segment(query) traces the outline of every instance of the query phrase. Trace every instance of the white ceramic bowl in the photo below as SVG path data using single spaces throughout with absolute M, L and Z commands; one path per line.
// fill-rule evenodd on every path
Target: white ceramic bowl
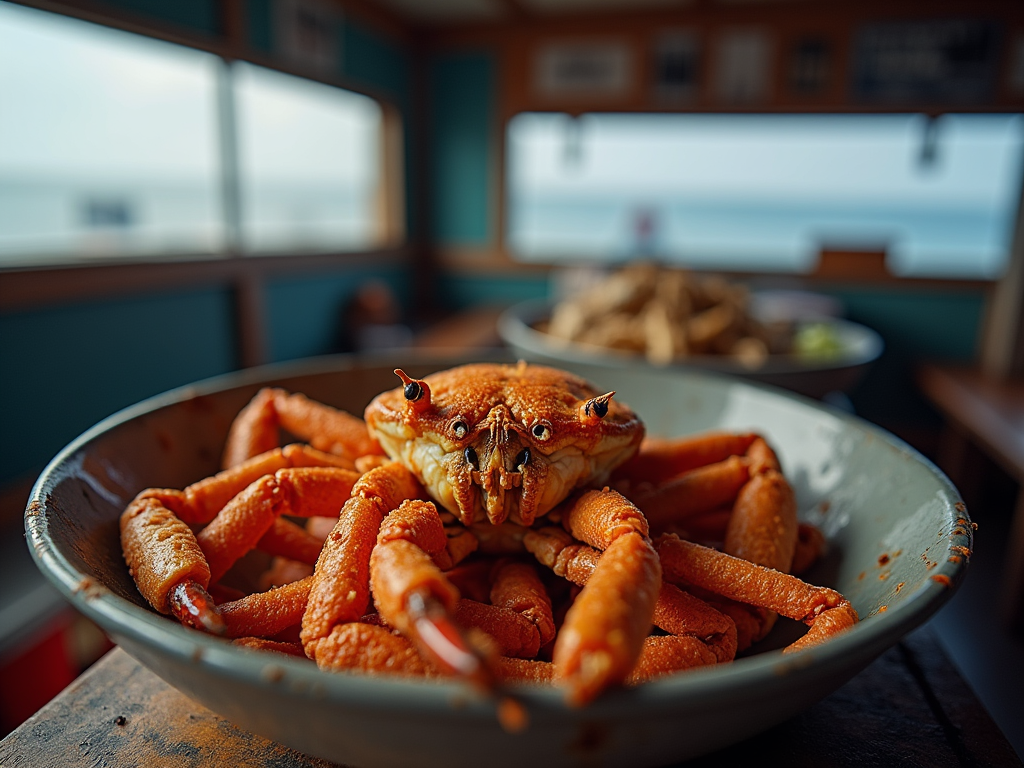
M 524 733 L 508 734 L 498 724 L 494 701 L 473 694 L 461 685 L 324 673 L 302 660 L 247 650 L 185 628 L 147 608 L 127 574 L 118 542 L 118 515 L 135 493 L 148 486 L 181 487 L 214 472 L 230 420 L 261 384 L 281 385 L 358 413 L 375 392 L 394 386 L 396 363 L 416 377 L 449 364 L 405 358 L 384 365 L 337 358 L 245 372 L 175 390 L 118 413 L 82 435 L 57 456 L 38 480 L 25 515 L 29 542 L 39 566 L 71 602 L 142 663 L 189 696 L 245 728 L 299 750 L 353 766 L 455 766 L 659 765 L 712 751 L 775 725 L 833 691 L 938 609 L 962 580 L 966 564 L 954 548 L 972 546 L 971 529 L 957 492 L 937 469 L 909 447 L 874 427 L 801 398 L 711 374 L 570 366 L 637 409 L 655 434 L 676 435 L 710 429 L 756 429 L 770 437 L 795 488 L 802 517 L 820 525 L 830 540 L 830 552 L 806 578 L 846 593 L 864 620 L 848 633 L 803 653 L 783 656 L 778 650 L 794 633 L 795 623 L 782 621 L 754 655 L 723 666 L 691 671 L 633 689 L 610 692 L 585 709 L 567 708 L 557 690 L 522 691 L 530 725 Z
M 526 360 L 558 365 L 568 362 L 614 368 L 648 367 L 658 369 L 714 371 L 780 387 L 811 397 L 820 398 L 831 392 L 848 392 L 857 384 L 884 349 L 884 342 L 875 331 L 865 326 L 838 318 L 822 318 L 812 323 L 828 325 L 843 352 L 833 358 L 808 360 L 792 355 L 771 355 L 763 365 L 753 370 L 726 356 L 716 355 L 693 356 L 684 361 L 666 366 L 653 365 L 644 356 L 630 352 L 571 342 L 537 330 L 535 326 L 551 317 L 551 303 L 544 300 L 532 300 L 512 306 L 501 315 L 498 322 L 498 334 L 514 353 Z M 796 326 L 807 325 L 813 321 L 800 321 Z

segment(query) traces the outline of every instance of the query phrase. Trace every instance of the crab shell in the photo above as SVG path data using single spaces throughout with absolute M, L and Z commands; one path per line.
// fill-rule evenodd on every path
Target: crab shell
M 553 508 L 577 488 L 605 483 L 611 471 L 634 455 L 644 435 L 644 424 L 630 408 L 612 399 L 613 392 L 602 394 L 586 381 L 565 371 L 522 363 L 517 365 L 477 364 L 463 366 L 415 380 L 396 370 L 404 385 L 375 397 L 364 414 L 370 431 L 391 458 L 404 464 L 419 478 L 434 499 L 468 526 L 484 517 L 496 526 L 506 520 L 527 526 Z

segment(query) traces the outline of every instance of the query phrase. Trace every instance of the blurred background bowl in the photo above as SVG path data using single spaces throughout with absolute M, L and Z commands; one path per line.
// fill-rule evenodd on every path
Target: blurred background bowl
M 358 414 L 376 392 L 396 386 L 395 364 L 418 378 L 451 362 L 404 357 L 376 362 L 338 358 L 246 371 L 171 391 L 107 418 L 64 449 L 39 478 L 25 514 L 29 543 L 39 567 L 77 609 L 96 622 L 130 654 L 187 695 L 244 728 L 307 753 L 357 766 L 491 766 L 660 765 L 712 751 L 775 725 L 835 690 L 945 603 L 963 579 L 966 563 L 954 550 L 972 545 L 971 529 L 957 491 L 935 467 L 902 442 L 863 421 L 791 395 L 701 371 L 565 364 L 603 389 L 612 389 L 643 416 L 652 434 L 679 435 L 710 429 L 759 430 L 774 444 L 797 495 L 800 517 L 819 526 L 829 540 L 829 551 L 805 579 L 843 591 L 863 618 L 852 630 L 819 647 L 784 657 L 779 650 L 803 629 L 795 622 L 781 621 L 753 655 L 719 667 L 694 670 L 632 689 L 609 692 L 587 709 L 568 708 L 557 690 L 523 690 L 521 698 L 530 722 L 525 734 L 509 734 L 499 727 L 495 702 L 457 684 L 324 673 L 305 660 L 249 650 L 186 628 L 150 610 L 135 588 L 121 555 L 117 518 L 130 499 L 146 486 L 181 487 L 215 472 L 230 420 L 262 385 L 283 386 Z
M 654 369 L 703 370 L 732 375 L 783 388 L 818 400 L 834 392 L 847 393 L 860 381 L 883 350 L 884 344 L 878 333 L 868 327 L 836 317 L 823 316 L 812 319 L 794 320 L 795 333 L 808 328 L 823 328 L 837 348 L 835 355 L 819 357 L 802 357 L 794 354 L 770 355 L 762 366 L 755 368 L 746 367 L 735 359 L 722 355 L 695 355 L 668 365 L 659 365 L 649 362 L 642 354 L 567 341 L 537 329 L 551 318 L 552 303 L 546 299 L 518 303 L 504 311 L 498 321 L 498 332 L 503 342 L 518 356 L 529 361 L 558 365 L 568 362 L 611 368 L 634 368 L 638 366 Z

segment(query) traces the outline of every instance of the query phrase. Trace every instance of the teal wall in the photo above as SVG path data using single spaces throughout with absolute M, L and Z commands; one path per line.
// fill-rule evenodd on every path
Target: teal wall
M 407 305 L 409 292 L 408 280 L 399 267 L 388 269 L 359 268 L 312 276 L 307 275 L 277 280 L 267 286 L 268 351 L 269 361 L 274 362 L 310 357 L 342 351 L 339 344 L 344 309 L 359 287 L 367 281 L 376 280 L 385 282 L 393 291 L 401 306 Z
M 497 128 L 496 87 L 497 66 L 494 54 L 481 51 L 461 51 L 435 57 L 430 66 L 431 103 L 429 108 L 431 237 L 438 245 L 486 246 L 495 238 L 493 215 L 494 210 L 492 168 L 496 150 L 493 144 Z
M 137 17 L 151 19 L 166 25 L 178 27 L 187 32 L 197 32 L 210 37 L 222 34 L 222 21 L 220 11 L 221 3 L 217 0 L 175 0 L 171 2 L 164 0 L 100 0 L 94 4 L 98 10 L 108 7 L 113 11 L 125 11 Z
M 99 420 L 142 399 L 180 385 L 237 369 L 232 297 L 225 290 L 205 289 L 84 303 L 30 311 L 0 314 L 0 437 L 0 484 L 40 470 L 65 444 Z

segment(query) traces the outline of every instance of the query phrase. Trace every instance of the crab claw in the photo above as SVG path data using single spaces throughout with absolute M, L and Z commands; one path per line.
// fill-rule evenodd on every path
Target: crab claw
M 489 692 L 495 689 L 495 680 L 491 668 L 491 660 L 485 649 L 478 647 L 452 622 L 442 604 L 436 599 L 418 592 L 413 592 L 406 597 L 405 606 L 421 649 L 426 650 L 436 664 L 447 671 L 465 680 L 481 690 Z

